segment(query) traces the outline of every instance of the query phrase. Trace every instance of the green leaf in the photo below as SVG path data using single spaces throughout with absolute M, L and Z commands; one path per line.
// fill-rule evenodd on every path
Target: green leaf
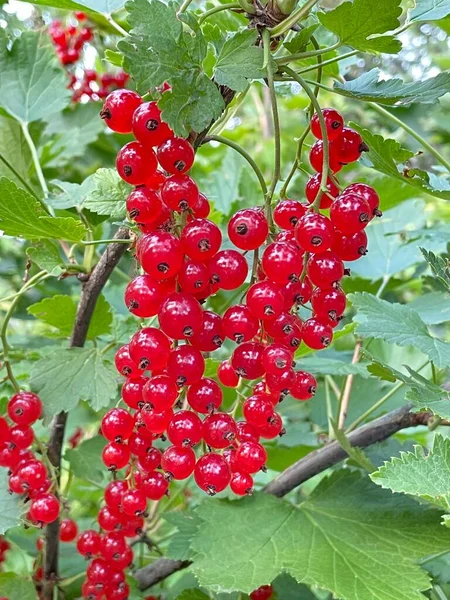
M 215 592 L 239 590 L 248 593 L 261 585 L 272 582 L 281 572 L 287 572 L 298 582 L 328 590 L 337 598 L 345 600 L 384 600 L 391 597 L 397 600 L 425 600 L 420 591 L 430 588 L 429 576 L 416 564 L 419 558 L 448 549 L 448 535 L 439 523 L 439 513 L 427 510 L 406 497 L 394 497 L 357 473 L 339 471 L 321 482 L 311 495 L 298 507 L 265 494 L 257 494 L 252 498 L 237 501 L 213 500 L 201 504 L 195 512 L 202 521 L 192 539 L 191 547 L 196 553 L 191 569 L 202 587 Z
M 123 57 L 120 53 L 107 48 L 106 50 L 105 48 L 105 60 L 114 66 L 122 68 L 123 64 Z
M 427 454 L 421 446 L 415 446 L 414 452 L 401 452 L 400 458 L 396 457 L 387 462 L 371 475 L 371 479 L 378 485 L 384 488 L 418 497 L 448 511 L 450 507 L 450 440 L 437 434 L 434 439 L 433 448 Z
M 0 35 L 0 105 L 11 115 L 23 123 L 27 123 L 46 118 L 62 110 L 70 103 L 71 93 L 67 88 L 67 77 L 66 73 L 59 64 L 49 39 L 44 33 L 24 31 L 20 37 L 16 39 L 9 50 L 5 32 L 2 28 Z
M 201 520 L 196 516 L 195 512 L 179 513 L 172 512 L 164 515 L 164 519 L 177 528 L 177 534 L 171 537 L 167 553 L 168 557 L 180 560 L 190 560 L 194 555 L 190 546 L 193 535 L 196 533 Z
M 450 0 L 415 0 L 415 8 L 411 9 L 408 14 L 408 20 L 411 22 L 436 21 L 444 18 L 450 14 Z
M 357 447 L 353 447 L 342 429 L 339 429 L 337 421 L 330 420 L 331 426 L 332 426 L 335 438 L 351 459 L 363 469 L 369 473 L 373 472 L 376 468 L 365 454 L 363 450 Z
M 95 213 L 103 215 L 108 215 L 115 219 L 119 219 L 124 217 L 126 213 L 125 203 L 127 197 L 133 188 L 122 180 L 115 169 L 99 168 L 93 176 L 93 188 L 84 202 L 82 206 Z
M 279 600 L 317 600 L 317 596 L 312 593 L 307 586 L 297 583 L 294 578 L 286 574 L 282 574 L 276 578 L 276 580 L 272 582 L 272 586 Z
M 17 237 L 22 237 L 32 240 L 44 238 L 49 238 L 77 242 L 81 241 L 88 231 L 80 220 L 70 217 L 51 217 L 44 209 L 37 199 L 24 190 L 16 186 L 14 182 L 2 177 L 0 181 L 0 226 L 5 234 Z
M 76 449 L 67 449 L 65 453 L 64 458 L 68 461 L 75 476 L 85 480 L 97 483 L 102 483 L 105 478 L 105 470 L 101 455 L 106 442 L 103 436 L 98 435 L 81 443 Z
M 390 106 L 394 105 L 406 106 L 413 103 L 434 104 L 442 96 L 450 91 L 450 73 L 443 72 L 434 77 L 421 81 L 406 83 L 400 79 L 394 78 L 387 80 L 380 79 L 380 70 L 375 68 L 346 83 L 334 82 L 334 91 L 344 96 L 366 101 L 371 101 Z
M 256 30 L 244 30 L 236 33 L 226 41 L 223 46 L 214 69 L 214 74 L 215 80 L 219 85 L 223 85 L 237 91 L 244 91 L 248 84 L 248 80 L 256 79 L 264 77 L 263 60 L 263 48 L 254 46 L 259 35 Z
M 73 297 L 66 295 L 54 295 L 56 296 L 46 298 L 28 307 L 28 312 L 44 323 L 56 328 L 63 337 L 69 337 L 72 331 L 75 319 L 77 308 L 77 302 Z M 89 326 L 87 338 L 92 339 L 110 333 L 113 318 L 110 305 L 105 299 L 103 295 L 100 295 L 97 301 L 93 315 Z
M 125 0 L 78 0 L 79 4 L 95 12 L 106 14 L 111 14 L 116 11 L 117 11 L 123 7 L 125 3 Z
M 97 103 L 92 102 L 84 104 L 78 103 L 73 107 L 69 108 L 63 112 L 53 116 L 48 123 L 45 130 L 45 135 L 53 137 L 48 149 L 51 158 L 46 162 L 46 166 L 58 167 L 68 164 L 76 157 L 83 157 L 89 144 L 95 142 L 104 128 L 104 124 L 99 117 L 99 109 Z
M 445 179 L 431 175 L 422 170 L 405 168 L 404 164 L 415 155 L 414 153 L 404 148 L 395 140 L 388 138 L 384 139 L 381 135 L 375 134 L 352 123 L 351 125 L 362 135 L 364 140 L 369 147 L 369 151 L 365 153 L 361 162 L 365 165 L 369 166 L 380 172 L 410 185 L 417 189 L 443 199 L 450 200 L 450 185 Z
M 178 595 L 176 600 L 210 600 L 210 596 L 206 594 L 199 589 L 191 589 L 189 590 L 184 590 L 179 596 Z
M 368 378 L 370 375 L 367 370 L 366 365 L 358 363 L 354 364 L 350 362 L 345 362 L 339 359 L 322 357 L 321 355 L 314 355 L 312 356 L 307 356 L 300 360 L 298 366 L 301 370 L 305 370 L 314 374 L 326 375 L 345 376 L 351 374 L 358 375 L 364 378 Z
M 47 419 L 62 410 L 68 411 L 76 407 L 80 400 L 86 400 L 95 411 L 107 406 L 117 395 L 116 373 L 114 368 L 104 357 L 97 348 L 89 349 L 72 348 L 70 349 L 59 349 L 37 362 L 33 367 L 31 375 L 31 386 L 38 392 L 44 405 L 44 409 Z
M 131 74 L 140 90 L 158 87 L 167 81 L 171 86 L 171 91 L 163 94 L 160 103 L 163 117 L 178 135 L 187 135 L 191 130 L 200 131 L 221 114 L 224 104 L 218 88 L 203 72 L 202 63 L 207 53 L 207 45 L 198 26 L 194 33 L 184 29 L 181 21 L 177 18 L 175 4 L 167 5 L 157 0 L 132 0 L 127 3 L 128 19 L 132 29 L 128 37 L 118 43 L 118 47 L 124 57 L 124 69 Z
M 232 149 L 227 147 L 220 168 L 212 170 L 205 179 L 202 179 L 201 184 L 202 189 L 216 210 L 222 214 L 228 216 L 231 212 L 233 203 L 238 199 L 239 191 L 239 182 L 244 166 L 244 160 L 237 152 Z
M 369 52 L 379 52 L 395 54 L 401 50 L 401 43 L 391 35 L 380 36 L 379 34 L 394 30 L 400 25 L 399 18 L 402 13 L 399 0 L 353 0 L 353 2 L 345 2 L 330 12 L 319 12 L 318 17 L 323 25 L 338 36 L 342 44 L 351 46 L 356 49 Z
M 428 325 L 431 325 L 443 323 L 450 321 L 450 300 L 449 295 L 441 292 L 433 292 L 416 297 L 408 306 L 418 312 L 423 321 Z
M 449 261 L 445 258 L 437 255 L 432 252 L 427 250 L 423 248 L 420 248 L 421 252 L 432 271 L 435 277 L 443 288 L 445 290 L 450 291 L 450 270 Z
M 8 600 L 37 600 L 38 596 L 37 595 L 36 589 L 32 581 L 9 571 L 8 573 L 0 573 L 0 595 Z
M 319 25 L 316 23 L 306 27 L 305 27 L 299 32 L 291 39 L 283 44 L 286 49 L 291 53 L 296 53 L 303 52 L 306 48 L 312 36 L 315 32 Z
M 428 356 L 438 368 L 445 368 L 450 362 L 450 344 L 433 337 L 417 312 L 404 305 L 385 301 L 367 293 L 354 293 L 349 295 L 349 299 L 356 311 L 354 319 L 357 324 L 356 332 L 364 338 L 371 337 L 383 340 L 387 342 L 401 346 L 414 346 Z
M 54 209 L 65 209 L 80 206 L 94 188 L 94 176 L 89 176 L 84 180 L 82 184 L 61 181 L 57 179 L 51 181 L 51 184 L 57 187 L 62 193 L 52 196 L 46 200 Z
M 13 494 L 10 494 L 8 490 L 9 488 L 7 470 L 1 468 L 0 477 L 0 534 L 3 534 L 10 529 L 16 526 L 20 523 L 20 518 L 24 510 L 24 508 L 18 496 Z
M 20 125 L 15 119 L 2 115 L 0 118 L 0 146 L 1 150 L 0 155 L 0 176 L 4 176 L 13 181 L 22 188 L 23 184 L 20 178 L 16 176 L 15 171 L 24 180 L 29 182 L 29 174 L 32 163 L 31 152 L 25 139 Z
M 54 241 L 44 239 L 36 242 L 27 248 L 26 252 L 31 261 L 38 265 L 42 269 L 47 271 L 55 276 L 59 276 L 64 270 L 64 264 L 60 254 L 58 245 Z

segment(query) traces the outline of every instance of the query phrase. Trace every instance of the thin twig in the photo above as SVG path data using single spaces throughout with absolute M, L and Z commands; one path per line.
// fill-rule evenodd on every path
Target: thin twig
M 338 428 L 343 430 L 348 410 L 351 392 L 354 378 L 354 374 L 351 373 L 347 376 L 339 407 L 338 420 Z M 358 339 L 355 345 L 354 352 L 351 364 L 355 364 L 359 362 L 361 353 L 362 344 L 362 340 Z

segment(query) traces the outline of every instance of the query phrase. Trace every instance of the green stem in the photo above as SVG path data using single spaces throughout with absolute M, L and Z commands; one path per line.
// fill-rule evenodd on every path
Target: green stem
M 29 147 L 32 157 L 33 162 L 36 172 L 38 179 L 45 197 L 49 196 L 49 191 L 47 185 L 40 163 L 36 147 L 30 134 L 27 123 L 23 122 L 21 126 L 24 137 Z
M 129 244 L 133 242 L 132 241 L 128 239 L 106 239 L 104 240 L 90 240 L 81 242 L 81 244 L 85 246 L 96 245 L 115 243 Z
M 328 431 L 328 436 L 329 440 L 334 439 L 333 429 L 332 424 L 333 416 L 333 409 L 332 405 L 329 384 L 327 378 L 325 378 L 325 387 L 326 407 L 327 411 Z
M 275 59 L 278 65 L 284 65 L 294 61 L 319 56 L 335 50 L 341 46 L 340 42 L 326 48 L 318 48 L 318 49 L 301 53 L 297 53 Z
M 332 58 L 322 62 L 321 65 L 323 67 L 327 66 L 336 62 L 340 62 L 340 61 L 353 56 L 359 53 L 358 49 L 348 52 Z M 304 74 L 316 70 L 319 66 L 318 64 L 312 66 L 303 68 L 298 71 L 299 74 Z
M 252 15 L 256 14 L 256 9 L 252 2 L 248 0 L 238 0 L 241 7 L 245 12 Z
M 36 193 L 31 187 L 19 173 L 11 163 L 0 153 L 0 159 L 5 165 L 15 176 L 22 184 L 27 191 L 34 197 L 39 200 L 39 199 Z
M 302 18 L 307 15 L 312 8 L 316 5 L 319 0 L 308 0 L 305 4 L 300 7 L 293 12 L 292 12 L 290 16 L 276 26 L 270 29 L 269 30 L 271 37 L 277 37 L 283 35 L 287 31 L 294 25 Z
M 410 135 L 415 139 L 435 157 L 440 164 L 442 164 L 450 173 L 450 163 L 430 144 L 426 140 L 410 127 L 405 123 L 401 120 L 382 107 L 375 103 L 368 103 L 376 112 L 386 117 L 403 129 Z
M 185 12 L 193 0 L 184 0 L 184 1 L 180 7 L 177 14 L 179 14 Z
M 266 68 L 270 99 L 272 110 L 272 114 L 274 134 L 275 149 L 274 158 L 274 171 L 271 184 L 268 192 L 266 196 L 265 207 L 266 217 L 269 224 L 269 229 L 272 225 L 272 214 L 271 205 L 274 193 L 281 174 L 281 144 L 280 125 L 277 100 L 274 83 L 274 74 L 272 68 L 271 61 L 267 60 Z M 262 35 L 265 55 L 270 52 L 270 33 L 268 29 L 264 29 Z
M 240 145 L 229 139 L 220 135 L 208 135 L 205 141 L 215 141 L 223 144 L 228 146 L 232 148 L 240 154 L 249 164 L 251 166 L 257 177 L 264 195 L 265 197 L 267 194 L 267 187 L 262 173 L 258 166 L 254 160 Z
M 432 376 L 432 380 L 435 385 L 438 385 L 437 380 L 437 373 L 435 365 L 433 361 L 431 363 Z
M 114 19 L 111 14 L 107 13 L 104 13 L 104 15 L 109 24 L 122 36 L 125 37 L 128 35 L 128 32 L 117 23 Z
M 366 411 L 351 424 L 346 431 L 346 435 L 347 434 L 354 430 L 396 393 L 406 383 L 400 381 L 369 409 Z M 425 368 L 429 363 L 427 360 L 418 370 L 417 372 L 419 372 Z
M 318 117 L 323 141 L 323 163 L 320 187 L 316 197 L 311 207 L 314 212 L 318 212 L 322 193 L 328 193 L 327 183 L 329 172 L 329 142 L 325 122 L 321 108 L 315 95 L 303 78 L 290 68 L 284 65 L 283 70 L 295 80 L 299 83 L 309 97 L 316 113 Z M 320 87 L 320 83 L 316 81 L 314 84 Z
M 241 9 L 241 5 L 237 2 L 231 2 L 233 3 L 223 4 L 215 7 L 203 13 L 199 18 L 199 25 L 201 25 L 206 19 L 215 14 L 224 10 Z
M 41 271 L 29 280 L 19 291 L 5 314 L 0 332 L 0 337 L 3 348 L 3 359 L 9 379 L 16 392 L 17 392 L 21 389 L 14 376 L 9 358 L 9 350 L 10 348 L 7 339 L 7 330 L 9 322 L 21 297 L 24 292 L 47 273 L 46 271 Z

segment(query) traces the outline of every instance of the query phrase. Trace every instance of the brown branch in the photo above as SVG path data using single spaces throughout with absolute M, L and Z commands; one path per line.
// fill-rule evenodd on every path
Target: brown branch
M 336 440 L 312 452 L 289 467 L 265 487 L 263 491 L 280 497 L 287 494 L 298 486 L 312 477 L 347 458 L 347 454 Z M 364 448 L 379 442 L 383 441 L 402 429 L 419 425 L 426 425 L 433 416 L 429 413 L 411 413 L 411 403 L 385 415 L 361 427 L 348 435 L 348 439 L 353 447 Z M 187 567 L 192 563 L 188 561 L 179 561 L 163 558 L 157 560 L 150 565 L 138 570 L 134 574 L 141 590 L 145 590 L 178 571 Z
M 70 341 L 69 347 L 84 347 L 90 322 L 99 296 L 103 288 L 120 259 L 127 249 L 127 245 L 123 243 L 112 244 L 108 246 L 83 287 L 75 321 Z M 45 548 L 43 594 L 44 600 L 53 600 L 54 586 L 58 579 L 59 537 L 59 519 L 46 527 L 45 538 Z M 59 473 L 67 416 L 67 412 L 61 412 L 53 419 L 48 447 L 48 458 Z M 129 230 L 125 228 L 119 228 L 115 235 L 115 239 L 129 239 Z

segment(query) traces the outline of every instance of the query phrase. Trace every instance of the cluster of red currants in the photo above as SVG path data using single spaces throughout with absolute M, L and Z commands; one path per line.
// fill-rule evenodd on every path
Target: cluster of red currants
M 250 600 L 269 600 L 272 598 L 273 594 L 273 589 L 271 585 L 263 585 L 252 592 L 249 596 L 250 596 Z
M 68 72 L 70 79 L 68 86 L 73 92 L 72 100 L 79 103 L 82 99 L 88 99 L 96 101 L 103 99 L 114 89 L 123 87 L 127 83 L 129 76 L 122 69 L 115 74 L 109 73 L 101 74 L 92 69 L 86 69 L 81 65 L 77 65 L 81 68 Z M 88 26 L 81 26 L 77 27 L 73 25 L 64 26 L 60 20 L 53 20 L 49 27 L 49 33 L 56 48 L 58 57 L 62 65 L 69 68 L 80 60 L 84 44 L 92 40 L 94 31 Z M 80 11 L 75 11 L 74 15 L 79 24 L 84 23 L 87 19 L 87 15 Z
M 0 417 L 0 466 L 9 469 L 9 491 L 25 497 L 30 500 L 30 506 L 27 517 L 29 521 L 40 526 L 54 521 L 58 518 L 60 511 L 60 503 L 56 496 L 51 492 L 52 484 L 47 468 L 43 462 L 36 457 L 31 449 L 34 439 L 34 434 L 32 426 L 41 416 L 42 410 L 42 403 L 38 396 L 31 392 L 19 391 L 9 401 L 7 407 L 8 417 L 14 423 L 10 426 L 5 418 Z
M 10 549 L 10 545 L 8 541 L 2 536 L 0 536 L 0 571 L 2 567 L 2 564 L 5 560 L 6 558 L 5 553 Z

